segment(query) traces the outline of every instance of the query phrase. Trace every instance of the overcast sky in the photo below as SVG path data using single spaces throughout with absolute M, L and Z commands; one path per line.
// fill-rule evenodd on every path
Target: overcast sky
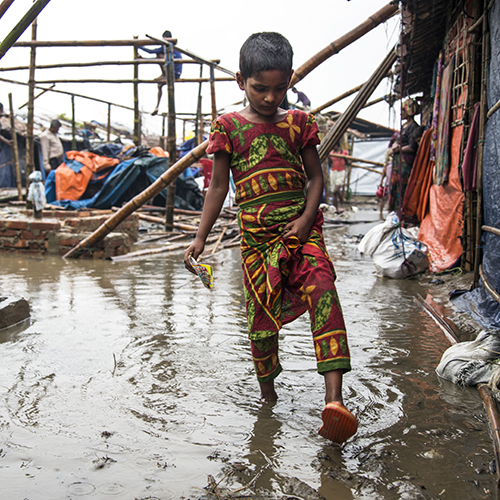
M 294 67 L 297 68 L 330 43 L 354 28 L 389 2 L 389 0 L 316 0 L 309 2 L 294 0 L 256 0 L 240 3 L 228 0 L 176 2 L 165 0 L 87 0 L 83 2 L 72 0 L 51 0 L 38 17 L 38 40 L 102 40 L 144 38 L 149 35 L 159 38 L 167 28 L 178 41 L 178 46 L 207 59 L 220 59 L 222 66 L 234 72 L 238 70 L 238 56 L 241 45 L 250 34 L 261 31 L 278 31 L 289 39 L 294 49 Z M 397 40 L 399 31 L 399 18 L 395 17 L 329 59 L 308 75 L 296 86 L 310 97 L 314 108 L 367 80 Z M 109 48 L 41 48 L 37 50 L 37 64 L 132 59 L 132 47 L 113 47 Z M 74 92 L 133 107 L 133 88 L 131 84 L 60 84 L 55 85 L 57 89 Z M 91 68 L 72 68 L 57 70 L 37 70 L 36 80 L 48 80 L 52 78 L 132 78 L 133 66 L 101 67 Z M 149 115 L 156 103 L 156 84 L 144 84 L 140 86 L 139 105 L 143 114 L 143 128 L 156 134 L 161 131 L 161 118 Z M 35 101 L 35 114 L 51 118 L 62 112 L 71 117 L 71 98 L 53 93 L 47 93 Z M 32 0 L 16 0 L 0 20 L 0 38 L 4 38 L 32 5 Z M 75 102 L 77 120 L 107 121 L 107 105 L 77 98 Z M 198 83 L 176 84 L 176 111 L 195 113 Z M 385 102 L 363 110 L 359 116 L 370 121 L 397 128 L 396 119 Z M 219 109 L 241 100 L 243 96 L 235 82 L 216 83 L 216 101 Z M 25 103 L 28 96 L 27 87 L 0 82 L 0 100 L 8 109 L 8 93 L 12 93 L 15 109 Z M 12 48 L 0 61 L 0 67 L 29 65 L 29 48 Z M 134 113 L 113 107 L 112 120 L 132 129 Z M 141 78 L 152 79 L 161 74 L 157 65 L 143 65 L 140 69 Z M 1 77 L 27 82 L 28 72 L 2 72 Z M 199 77 L 199 65 L 184 65 L 183 77 Z M 204 84 L 203 112 L 210 112 L 209 84 Z M 390 90 L 385 80 L 371 98 L 381 97 Z M 347 99 L 330 108 L 342 112 L 351 101 Z M 27 28 L 20 40 L 31 40 L 31 28 Z M 160 107 L 160 113 L 168 111 L 166 95 Z M 295 102 L 297 96 L 289 91 L 289 102 Z M 217 71 L 215 76 L 226 76 Z

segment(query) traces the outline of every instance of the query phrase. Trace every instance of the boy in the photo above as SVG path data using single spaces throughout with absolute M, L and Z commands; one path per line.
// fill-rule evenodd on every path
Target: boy
M 322 214 L 318 209 L 323 191 L 323 177 L 320 160 L 315 146 L 319 144 L 318 129 L 314 117 L 299 110 L 285 110 L 279 107 L 288 89 L 292 73 L 293 52 L 288 40 L 278 33 L 267 32 L 251 35 L 240 50 L 240 69 L 236 77 L 239 88 L 245 92 L 249 104 L 244 110 L 220 116 L 213 124 L 207 153 L 214 153 L 212 178 L 205 200 L 202 218 L 194 241 L 184 254 L 185 266 L 193 273 L 188 257 L 196 258 L 203 252 L 206 239 L 219 214 L 227 193 L 230 169 L 236 186 L 236 202 L 239 206 L 238 220 L 240 229 L 247 318 L 252 354 L 263 401 L 277 400 L 274 381 L 282 369 L 278 355 L 278 333 L 282 326 L 309 310 L 319 373 L 325 375 L 325 407 L 320 435 L 340 444 L 356 433 L 357 419 L 342 405 L 342 375 L 351 368 L 344 322 L 334 283 L 335 274 L 322 237 Z

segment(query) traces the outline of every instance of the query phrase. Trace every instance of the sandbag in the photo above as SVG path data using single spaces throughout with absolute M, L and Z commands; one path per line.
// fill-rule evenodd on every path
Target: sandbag
M 378 275 L 396 279 L 402 279 L 425 271 L 428 267 L 427 247 L 421 242 L 407 229 L 400 227 L 398 215 L 392 211 L 383 223 L 379 224 L 368 231 L 359 244 L 357 249 L 362 253 L 372 257 Z
M 466 342 L 461 342 L 450 347 L 443 354 L 440 362 L 436 369 L 437 375 L 458 385 L 469 387 L 474 386 L 480 383 L 488 383 L 493 373 L 495 368 L 499 366 L 497 363 L 500 358 L 500 335 L 498 330 L 482 330 L 474 341 Z

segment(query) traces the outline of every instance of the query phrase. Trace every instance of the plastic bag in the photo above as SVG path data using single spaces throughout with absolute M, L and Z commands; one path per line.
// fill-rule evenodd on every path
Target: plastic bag
M 407 230 L 399 226 L 399 219 L 396 213 L 391 212 L 385 221 L 371 229 L 363 238 L 358 246 L 358 250 L 362 253 L 372 257 L 378 275 L 398 279 L 402 279 L 425 271 L 429 265 L 426 245 L 421 242 Z
M 495 330 L 482 330 L 474 341 L 466 342 L 461 342 L 450 347 L 443 353 L 441 360 L 436 369 L 437 375 L 458 385 L 469 387 L 475 386 L 479 383 L 489 383 L 492 375 L 498 367 L 498 361 L 500 357 L 500 339 L 499 332 Z

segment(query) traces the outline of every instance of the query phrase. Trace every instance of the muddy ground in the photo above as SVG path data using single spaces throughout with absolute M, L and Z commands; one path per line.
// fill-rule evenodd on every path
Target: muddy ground
M 280 349 L 284 371 L 276 382 L 280 400 L 273 404 L 260 403 L 247 338 L 238 249 L 223 251 L 212 259 L 216 284 L 211 292 L 183 268 L 182 251 L 120 262 L 69 260 L 53 257 L 0 256 L 0 286 L 2 294 L 22 296 L 29 301 L 32 313 L 31 322 L 0 333 L 0 498 L 10 500 L 109 499 L 220 499 L 224 498 L 341 500 L 356 499 L 496 499 L 493 447 L 486 413 L 477 390 L 458 387 L 437 377 L 434 370 L 449 343 L 441 329 L 413 298 L 430 294 L 462 328 L 464 341 L 478 334 L 473 322 L 456 314 L 448 300 L 448 291 L 470 286 L 470 275 L 423 275 L 406 281 L 376 278 L 372 261 L 357 252 L 357 242 L 378 219 L 377 207 L 365 207 L 349 215 L 363 222 L 335 225 L 325 229 L 325 238 L 338 275 L 337 285 L 347 324 L 353 368 L 344 378 L 344 401 L 360 420 L 359 432 L 342 447 L 332 445 L 317 434 L 323 402 L 323 381 L 317 373 L 307 317 L 303 317 L 282 330 Z

